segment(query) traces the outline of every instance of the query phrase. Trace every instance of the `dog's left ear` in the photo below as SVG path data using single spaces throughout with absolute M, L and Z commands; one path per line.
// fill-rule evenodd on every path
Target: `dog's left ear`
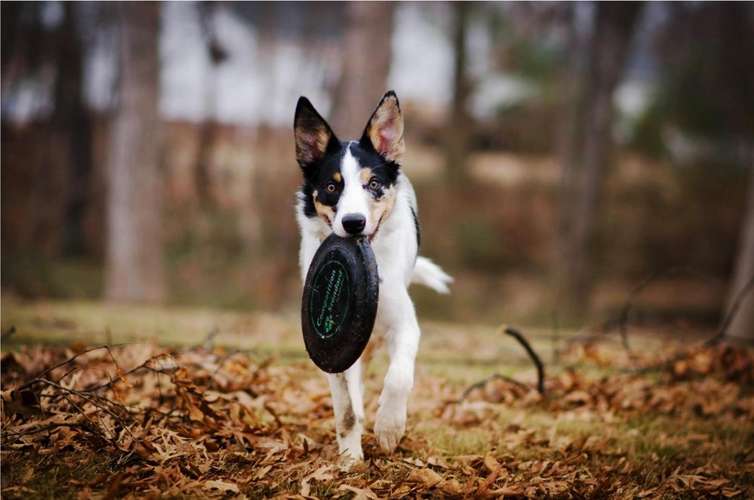
M 404 123 L 398 99 L 395 92 L 391 90 L 384 95 L 367 124 L 360 142 L 364 145 L 370 145 L 378 153 L 390 162 L 399 163 L 405 149 L 404 138 Z

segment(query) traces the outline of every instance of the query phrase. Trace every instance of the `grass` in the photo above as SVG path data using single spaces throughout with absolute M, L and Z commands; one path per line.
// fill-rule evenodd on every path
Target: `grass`
M 666 485 L 679 470 L 691 474 L 697 466 L 728 480 L 742 496 L 754 494 L 754 431 L 746 418 L 733 416 L 717 418 L 686 412 L 627 412 L 623 416 L 589 407 L 552 407 L 560 402 L 493 404 L 475 399 L 462 409 L 468 417 L 478 409 L 480 416 L 465 423 L 444 415 L 443 399 L 460 392 L 470 384 L 497 372 L 527 382 L 534 382 L 535 372 L 521 347 L 493 326 L 424 322 L 424 335 L 417 365 L 417 381 L 408 422 L 408 441 L 401 457 L 413 460 L 439 456 L 455 462 L 463 457 L 493 454 L 508 467 L 511 479 L 528 477 L 530 464 L 567 464 L 577 456 L 581 460 L 574 477 L 596 477 L 607 484 L 626 480 L 631 487 L 624 496 L 634 495 L 642 485 Z M 177 347 L 201 345 L 214 330 L 214 344 L 230 349 L 240 349 L 259 359 L 272 358 L 273 363 L 296 366 L 314 375 L 302 345 L 296 312 L 268 313 L 244 313 L 192 308 L 107 305 L 93 302 L 25 302 L 5 296 L 2 313 L 2 332 L 15 326 L 15 333 L 3 340 L 3 353 L 35 343 L 55 345 L 148 342 Z M 12 497 L 26 496 L 23 489 L 12 489 L 26 482 L 33 473 L 34 498 L 73 498 L 69 484 L 90 484 L 115 472 L 111 463 L 69 453 L 58 456 L 30 454 L 21 466 L 3 467 L 3 494 Z M 555 380 L 570 367 L 591 380 L 619 374 L 623 352 L 607 342 L 607 351 L 552 363 L 554 343 L 548 330 L 523 328 L 527 336 L 547 364 L 549 380 Z M 367 442 L 375 446 L 371 428 L 386 361 L 378 355 L 366 375 Z M 247 494 L 258 497 L 299 491 L 299 481 L 288 476 L 275 487 L 252 485 Z M 665 341 L 634 334 L 631 344 L 640 355 L 657 350 Z M 317 482 L 311 484 L 311 494 L 319 496 L 342 495 L 336 483 Z M 364 472 L 360 478 L 375 481 L 381 478 L 379 469 Z M 244 464 L 227 464 L 243 475 Z M 574 331 L 563 331 L 562 339 L 578 334 Z M 650 384 L 658 381 L 656 374 L 646 377 Z

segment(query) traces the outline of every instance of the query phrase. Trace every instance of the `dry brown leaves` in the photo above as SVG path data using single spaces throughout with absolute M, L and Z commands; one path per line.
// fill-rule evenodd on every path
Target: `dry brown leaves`
M 246 354 L 199 348 L 170 353 L 153 345 L 133 345 L 107 349 L 31 347 L 2 356 L 2 425 L 3 495 L 18 497 L 39 493 L 39 475 L 56 466 L 78 471 L 82 463 L 90 464 L 94 474 L 69 475 L 57 488 L 83 496 L 140 497 L 144 496 L 349 498 L 370 499 L 392 497 L 573 497 L 744 496 L 744 488 L 713 465 L 678 467 L 661 477 L 647 478 L 641 466 L 613 449 L 603 436 L 593 435 L 575 439 L 541 432 L 513 422 L 502 429 L 501 442 L 491 443 L 487 454 L 442 457 L 411 433 L 394 456 L 381 455 L 371 434 L 365 435 L 366 462 L 346 471 L 339 469 L 327 382 L 307 363 L 284 366 L 269 361 L 255 362 Z M 468 399 L 456 405 L 459 389 L 434 403 L 433 418 L 451 428 L 461 429 L 493 423 L 501 408 L 534 408 L 567 418 L 570 414 L 608 423 L 645 413 L 754 421 L 752 357 L 744 351 L 721 347 L 696 352 L 684 359 L 684 364 L 670 363 L 658 378 L 632 372 L 592 380 L 571 369 L 547 381 L 547 397 L 506 379 L 495 379 L 469 394 Z M 754 471 L 752 455 L 742 458 L 742 470 Z M 708 437 L 691 435 L 682 437 L 693 444 Z M 673 435 L 662 435 L 669 445 L 678 443 Z M 536 456 L 522 450 L 546 450 Z

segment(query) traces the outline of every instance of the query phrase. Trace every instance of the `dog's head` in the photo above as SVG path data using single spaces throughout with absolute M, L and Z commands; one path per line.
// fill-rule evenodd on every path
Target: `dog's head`
M 304 182 L 302 190 L 305 214 L 310 217 L 320 216 L 339 237 L 364 234 L 371 239 L 375 236 L 381 223 L 390 213 L 395 203 L 396 193 L 395 185 L 399 172 L 399 162 L 404 150 L 403 121 L 398 99 L 394 91 L 389 91 L 383 97 L 368 122 L 359 141 L 339 141 L 328 124 L 304 96 L 299 99 L 295 112 L 294 129 L 297 161 L 303 172 Z

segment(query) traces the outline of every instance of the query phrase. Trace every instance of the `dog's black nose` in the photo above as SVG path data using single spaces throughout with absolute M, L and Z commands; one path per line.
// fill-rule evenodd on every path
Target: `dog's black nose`
M 366 223 L 366 219 L 362 214 L 356 213 L 351 213 L 343 216 L 342 220 L 342 224 L 345 230 L 350 234 L 358 234 L 362 232 L 364 228 Z

